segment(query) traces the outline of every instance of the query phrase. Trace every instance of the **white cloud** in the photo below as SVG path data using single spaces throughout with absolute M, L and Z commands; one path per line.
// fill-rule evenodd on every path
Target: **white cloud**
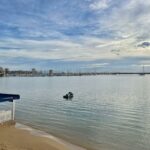
M 89 64 L 83 67 L 84 68 L 90 68 L 88 69 L 92 68 L 90 69 L 95 68 L 107 67 L 105 66 L 109 65 L 109 63 L 96 63 L 92 64 Z
M 90 8 L 93 10 L 103 10 L 108 8 L 110 3 L 110 0 L 97 0 L 97 1 L 91 4 L 90 3 Z
M 77 41 L 69 40 L 47 40 L 43 41 L 29 40 L 9 39 L 5 40 L 1 40 L 0 44 L 0 48 L 1 47 L 5 47 L 5 45 L 11 45 L 12 49 L 6 50 L 2 48 L 1 49 L 1 51 L 0 56 L 13 57 L 22 57 L 40 59 L 44 59 L 48 60 L 57 59 L 69 60 L 80 61 L 90 61 L 100 59 L 119 59 L 128 56 L 145 56 L 150 55 L 150 51 L 146 50 L 148 49 L 141 50 L 141 48 L 140 48 L 133 50 L 130 49 L 130 45 L 132 44 L 132 37 L 131 39 L 111 40 L 106 40 L 93 37 L 79 37 L 81 38 Z M 119 52 L 118 50 L 119 56 L 112 52 L 112 49 L 117 49 L 121 50 Z
M 150 48 L 148 47 L 144 49 L 137 47 L 138 43 L 140 43 L 150 41 L 150 27 L 149 29 L 150 23 L 149 19 L 150 17 L 150 8 L 149 10 L 150 5 L 150 1 L 148 0 L 145 1 L 141 0 L 126 0 L 128 1 L 123 1 L 123 3 L 118 6 L 113 8 L 110 12 L 111 13 L 103 16 L 98 12 L 97 15 L 99 16 L 98 21 L 99 19 L 99 28 L 92 32 L 96 35 L 103 33 L 108 33 L 108 38 L 106 37 L 105 39 L 106 43 L 100 44 L 96 46 L 99 48 L 104 48 L 111 49 L 109 48 L 115 49 L 119 49 L 121 54 L 121 56 L 139 56 L 139 55 L 143 56 L 150 55 Z M 106 40 L 106 39 L 110 39 L 111 40 Z
M 101 41 L 100 39 L 89 37 L 88 39 L 87 37 L 85 38 L 83 37 L 78 40 L 80 41 L 66 40 L 48 40 L 42 41 L 30 40 L 26 40 L 10 39 L 4 40 L 0 42 L 1 51 L 0 56 L 15 57 L 25 57 L 29 58 L 46 59 L 57 59 L 74 60 L 78 61 L 81 60 L 83 61 L 92 60 L 104 58 L 108 58 L 112 59 L 112 58 L 116 57 L 111 54 L 111 52 L 107 51 L 105 51 L 104 47 L 102 48 L 98 48 L 97 45 L 101 43 L 106 44 L 107 41 Z M 15 47 L 14 48 L 7 50 L 6 50 L 2 48 L 6 46 L 4 45 L 11 45 L 11 47 Z

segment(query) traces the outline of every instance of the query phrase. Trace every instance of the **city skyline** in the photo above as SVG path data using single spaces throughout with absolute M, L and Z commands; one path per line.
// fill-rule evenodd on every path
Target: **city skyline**
M 127 1 L 119 0 L 76 0 L 72 1 L 68 0 L 16 0 L 13 1 L 9 0 L 1 0 L 0 7 L 0 65 L 6 68 L 19 69 L 24 69 L 24 70 L 32 68 L 43 69 L 47 69 L 51 68 L 55 70 L 64 71 L 62 70 L 79 71 L 81 70 L 90 71 L 142 71 L 143 64 L 146 70 L 150 70 L 150 41 L 149 28 L 150 24 L 149 20 L 150 14 L 150 0 L 141 1 L 143 0 L 125 0 Z

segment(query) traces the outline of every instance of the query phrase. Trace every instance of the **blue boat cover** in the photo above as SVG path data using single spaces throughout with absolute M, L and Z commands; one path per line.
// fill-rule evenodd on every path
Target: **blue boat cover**
M 12 94 L 8 94 L 0 93 L 0 102 L 7 102 L 5 101 L 12 102 L 14 100 L 19 100 L 20 99 L 20 95 Z

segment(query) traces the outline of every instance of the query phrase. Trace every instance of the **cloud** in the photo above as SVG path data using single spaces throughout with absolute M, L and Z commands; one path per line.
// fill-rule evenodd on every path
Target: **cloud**
M 144 55 L 148 54 L 148 49 L 144 51 L 143 50 L 143 54 L 139 48 L 141 47 L 137 47 L 138 43 L 142 42 L 143 41 L 149 41 L 150 39 L 149 33 L 150 29 L 149 30 L 150 23 L 148 18 L 150 17 L 150 12 L 149 8 L 150 6 L 150 2 L 146 0 L 147 1 L 135 0 L 137 1 L 132 0 L 128 1 L 130 0 L 124 1 L 118 0 L 116 1 L 111 3 L 111 8 L 110 6 L 109 11 L 105 11 L 105 13 L 101 13 L 97 12 L 97 17 L 98 25 L 99 25 L 95 31 L 93 31 L 94 35 L 105 38 L 106 39 L 111 39 L 111 44 L 109 45 L 113 45 L 113 49 L 119 49 L 122 54 L 131 55 L 136 55 L 138 56 L 139 54 Z M 116 44 L 115 45 L 116 41 L 120 41 L 120 43 Z
M 150 42 L 144 42 L 140 44 L 139 43 L 138 47 L 147 48 L 145 47 L 150 47 Z
M 33 40 L 28 40 L 10 39 L 4 40 L 0 42 L 0 56 L 15 57 L 24 57 L 28 58 L 45 59 L 63 59 L 68 61 L 68 60 L 72 61 L 73 60 L 78 61 L 82 60 L 83 61 L 92 60 L 100 58 L 108 57 L 108 54 L 106 53 L 105 53 L 101 55 L 100 48 L 97 47 L 96 39 L 91 40 L 91 38 L 85 40 L 84 38 L 81 38 L 80 41 L 76 41 L 64 39 L 65 40 L 39 40 L 41 41 Z M 5 47 L 5 45 L 7 45 L 9 44 L 11 45 L 11 49 L 10 47 Z M 100 40 L 98 44 L 101 42 Z M 111 55 L 110 58 L 112 58 Z M 94 49 L 94 54 L 93 52 Z
M 93 64 L 84 65 L 83 68 L 92 69 L 93 67 L 93 69 L 105 67 L 110 64 L 108 63 L 91 63 Z
M 95 2 L 90 4 L 90 8 L 93 10 L 104 10 L 108 8 L 110 3 L 110 0 L 99 0 L 95 1 Z

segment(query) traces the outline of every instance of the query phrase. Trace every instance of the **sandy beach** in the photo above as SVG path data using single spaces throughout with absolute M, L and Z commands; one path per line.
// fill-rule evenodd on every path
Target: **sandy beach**
M 33 134 L 29 131 L 18 128 L 17 128 L 13 125 L 1 125 L 0 128 L 0 150 L 85 150 L 77 146 L 70 144 L 70 145 L 62 141 L 57 140 L 57 138 L 53 137 L 49 138 L 45 136 L 46 137 L 42 137 L 38 135 Z

